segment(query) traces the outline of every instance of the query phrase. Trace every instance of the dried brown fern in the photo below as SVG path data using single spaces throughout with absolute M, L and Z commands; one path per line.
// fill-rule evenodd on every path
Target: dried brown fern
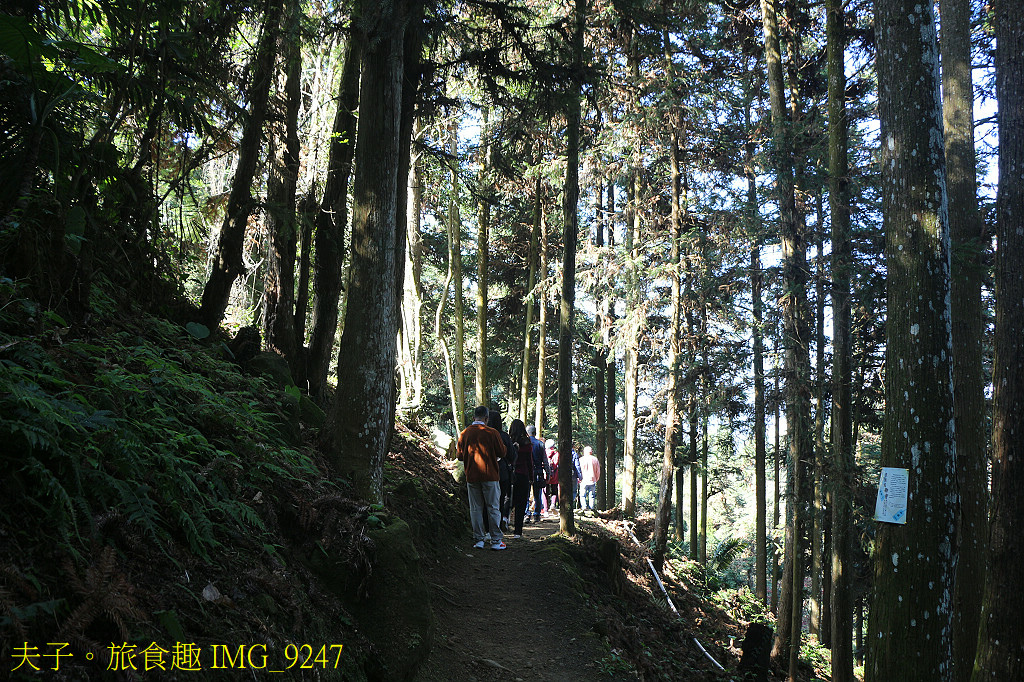
M 94 547 L 92 553 L 95 559 L 86 566 L 81 574 L 70 559 L 65 559 L 61 567 L 75 596 L 82 600 L 63 622 L 58 632 L 58 637 L 66 641 L 74 641 L 85 649 L 97 652 L 103 648 L 99 643 L 88 637 L 88 628 L 101 616 L 106 617 L 116 625 L 123 639 L 129 639 L 129 623 L 145 620 L 146 616 L 135 602 L 134 587 L 124 572 L 120 570 L 115 549 L 111 545 L 100 548 Z

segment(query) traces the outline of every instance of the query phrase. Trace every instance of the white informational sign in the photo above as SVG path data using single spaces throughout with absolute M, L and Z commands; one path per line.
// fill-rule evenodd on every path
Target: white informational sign
M 909 477 L 909 470 L 902 468 L 883 467 L 881 471 L 875 509 L 874 520 L 888 523 L 905 524 L 907 517 Z

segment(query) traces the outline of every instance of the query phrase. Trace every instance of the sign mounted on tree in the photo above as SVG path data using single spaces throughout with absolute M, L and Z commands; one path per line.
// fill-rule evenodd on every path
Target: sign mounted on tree
M 905 524 L 907 518 L 909 470 L 904 468 L 883 467 L 880 476 L 874 516 L 874 520 L 888 523 Z

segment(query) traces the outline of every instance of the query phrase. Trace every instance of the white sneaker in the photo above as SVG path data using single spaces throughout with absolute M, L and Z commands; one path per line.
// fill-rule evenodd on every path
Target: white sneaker
M 504 542 L 500 541 L 498 541 L 498 542 L 491 545 L 491 549 L 494 550 L 504 550 L 508 547 L 507 546 Z
M 481 549 L 485 547 L 485 541 L 483 540 L 479 540 L 481 541 L 476 542 L 473 547 L 479 549 Z

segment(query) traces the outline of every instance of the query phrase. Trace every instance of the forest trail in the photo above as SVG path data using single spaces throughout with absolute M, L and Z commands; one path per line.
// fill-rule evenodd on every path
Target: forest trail
M 587 593 L 557 548 L 545 539 L 558 531 L 557 519 L 551 519 L 525 526 L 522 539 L 506 536 L 507 550 L 473 549 L 469 541 L 452 547 L 450 555 L 433 568 L 423 570 L 433 599 L 436 628 L 431 652 L 415 679 L 420 682 L 531 680 L 543 682 L 578 682 L 613 679 L 601 672 L 599 663 L 608 653 L 593 628 L 601 618 L 592 604 L 569 596 Z M 624 679 L 620 671 L 615 678 Z

